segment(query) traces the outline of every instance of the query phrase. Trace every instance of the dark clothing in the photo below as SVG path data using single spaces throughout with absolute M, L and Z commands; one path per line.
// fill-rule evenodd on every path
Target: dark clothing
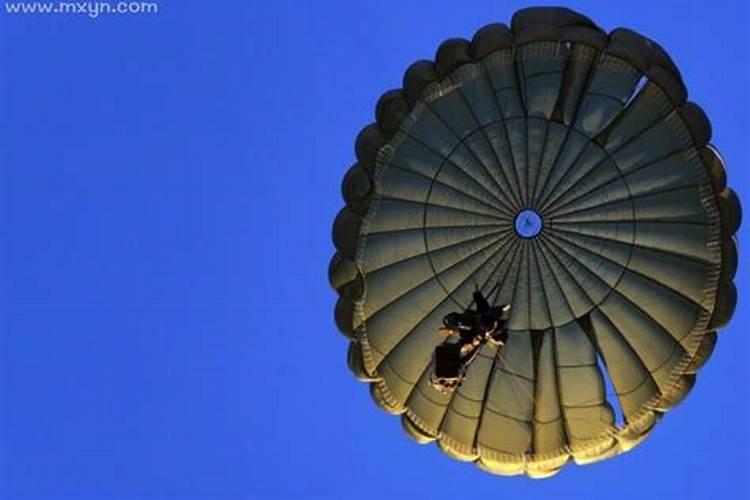
M 476 290 L 473 294 L 474 303 L 475 303 L 477 311 L 478 312 L 483 315 L 489 312 L 490 308 L 489 304 L 480 291 Z
M 497 342 L 504 344 L 507 342 L 508 338 L 508 334 L 507 330 L 504 326 L 503 322 L 502 328 L 498 329 L 493 335 L 492 333 L 492 338 Z
M 445 342 L 435 348 L 435 361 L 434 376 L 439 379 L 461 379 L 463 372 L 478 354 L 480 349 L 481 345 L 474 346 L 466 353 L 462 354 L 463 343 L 455 343 Z
M 446 316 L 443 321 L 444 325 L 450 329 L 457 330 L 463 344 L 468 343 L 478 337 L 483 339 L 487 334 L 505 329 L 505 320 L 502 307 L 491 307 L 489 303 L 480 291 L 476 290 L 473 294 L 473 299 L 476 309 L 469 309 L 460 313 L 451 313 Z
M 459 336 L 457 344 L 448 340 L 435 348 L 435 365 L 433 377 L 438 383 L 437 387 L 442 386 L 441 390 L 451 390 L 460 384 L 468 366 L 477 356 L 481 348 L 487 341 L 491 340 L 495 343 L 504 344 L 508 337 L 505 314 L 507 310 L 502 307 L 492 307 L 478 289 L 473 295 L 476 308 L 460 312 L 454 312 L 445 316 L 443 323 L 446 328 Z
M 459 330 L 460 343 L 463 345 L 471 343 L 477 335 L 474 328 L 470 330 Z

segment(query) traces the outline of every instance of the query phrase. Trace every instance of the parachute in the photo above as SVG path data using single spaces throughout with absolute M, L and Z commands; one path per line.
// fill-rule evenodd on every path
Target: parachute
M 586 465 L 630 450 L 646 438 L 663 415 L 686 397 L 717 342 L 717 330 L 728 323 L 736 304 L 737 245 L 734 236 L 742 219 L 738 196 L 727 186 L 723 159 L 711 143 L 711 125 L 702 109 L 690 101 L 677 66 L 656 42 L 623 27 L 606 33 L 581 14 L 562 8 L 532 8 L 517 11 L 510 25 L 492 24 L 478 30 L 471 41 L 450 38 L 439 46 L 435 61 L 417 61 L 406 70 L 402 89 L 387 91 L 376 104 L 376 122 L 364 128 L 356 139 L 356 163 L 345 175 L 342 188 L 345 205 L 332 226 L 336 251 L 329 268 L 329 280 L 339 295 L 334 315 L 337 326 L 350 340 L 348 364 L 358 379 L 369 382 L 373 400 L 386 411 L 400 417 L 407 434 L 420 443 L 436 442 L 447 455 L 495 474 L 548 477 L 570 461 Z M 436 331 L 445 315 L 468 307 L 476 286 L 496 304 L 512 304 L 505 346 L 483 345 L 458 391 L 443 395 L 429 385 L 434 350 L 441 340 Z

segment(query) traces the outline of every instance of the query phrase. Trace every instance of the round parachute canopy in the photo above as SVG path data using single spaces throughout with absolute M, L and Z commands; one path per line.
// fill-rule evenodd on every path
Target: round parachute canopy
M 728 322 L 735 307 L 737 251 L 733 236 L 741 223 L 738 196 L 727 188 L 723 159 L 710 143 L 711 127 L 704 112 L 689 100 L 678 68 L 658 44 L 626 28 L 605 33 L 586 17 L 563 8 L 534 8 L 516 12 L 510 27 L 497 23 L 480 29 L 471 40 L 451 39 L 439 46 L 435 61 L 417 61 L 405 72 L 403 89 L 387 91 L 376 104 L 376 122 L 364 128 L 356 140 L 356 163 L 345 176 L 342 189 L 346 205 L 334 223 L 333 236 L 337 251 L 329 270 L 331 283 L 340 295 L 335 314 L 338 327 L 351 341 L 347 362 L 359 379 L 370 383 L 373 400 L 386 411 L 401 416 L 406 432 L 420 444 L 435 441 L 453 459 L 475 462 L 484 471 L 505 475 L 551 476 L 567 462 L 592 463 L 631 449 L 646 437 L 664 413 L 685 398 L 716 342 L 716 330 Z M 446 314 L 469 307 L 477 286 L 496 304 L 513 304 L 505 346 L 483 345 L 459 390 L 443 395 L 429 384 L 434 349 L 443 339 L 435 332 Z

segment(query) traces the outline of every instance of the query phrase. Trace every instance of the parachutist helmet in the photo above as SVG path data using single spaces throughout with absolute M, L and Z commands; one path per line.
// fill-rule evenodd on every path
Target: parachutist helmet
M 461 320 L 462 318 L 460 313 L 452 312 L 448 314 L 443 318 L 443 324 L 446 328 L 454 330 L 459 328 L 461 324 Z

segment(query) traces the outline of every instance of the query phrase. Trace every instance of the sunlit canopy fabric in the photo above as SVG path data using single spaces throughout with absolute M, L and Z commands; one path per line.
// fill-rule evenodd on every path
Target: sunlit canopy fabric
M 685 398 L 716 341 L 716 330 L 726 324 L 734 311 L 737 252 L 733 236 L 741 221 L 737 195 L 727 188 L 722 158 L 710 143 L 711 127 L 703 111 L 690 101 L 676 65 L 658 44 L 625 28 L 606 33 L 586 17 L 562 8 L 531 8 L 515 13 L 510 28 L 498 23 L 481 28 L 471 41 L 452 38 L 438 48 L 435 62 L 419 61 L 406 70 L 403 89 L 386 92 L 377 103 L 376 122 L 363 129 L 356 141 L 357 162 L 345 176 L 342 189 L 346 205 L 334 223 L 333 237 L 337 251 L 329 268 L 330 281 L 340 295 L 335 312 L 337 325 L 350 339 L 349 364 L 359 379 L 369 382 L 374 400 L 387 411 L 401 416 L 404 428 L 418 443 L 436 442 L 450 456 L 497 474 L 547 477 L 571 460 L 583 465 L 629 450 L 645 438 L 664 413 Z M 513 304 L 506 346 L 484 345 L 457 392 L 443 395 L 429 386 L 433 350 L 443 339 L 435 333 L 445 314 L 468 307 L 476 285 L 496 304 Z

